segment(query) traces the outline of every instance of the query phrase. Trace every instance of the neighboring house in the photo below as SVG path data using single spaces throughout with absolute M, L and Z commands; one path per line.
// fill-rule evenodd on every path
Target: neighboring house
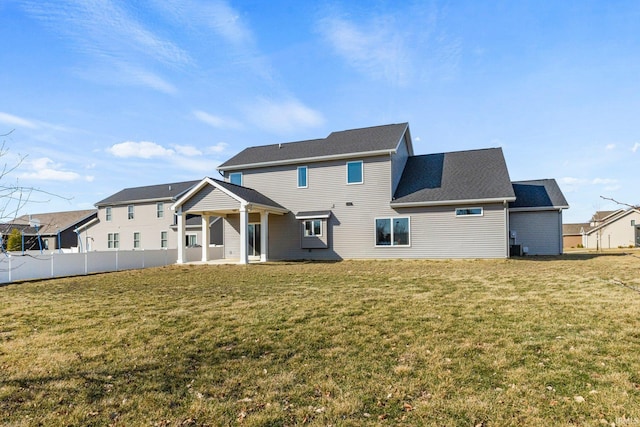
M 584 246 L 583 239 L 583 235 L 591 228 L 590 223 L 570 223 L 566 224 L 563 224 L 563 244 L 565 248 L 575 248 Z
M 175 201 L 179 197 L 201 181 L 187 181 L 174 183 L 128 188 L 122 190 L 96 203 L 98 211 L 98 221 L 89 228 L 87 238 L 86 247 L 90 250 L 132 250 L 173 248 L 177 247 L 176 219 L 170 207 Z M 202 226 L 200 217 L 189 217 L 182 236 L 184 246 L 195 246 L 200 244 L 202 240 Z
M 622 247 L 640 247 L 640 208 L 631 208 L 626 210 L 621 209 L 608 214 L 597 221 L 591 220 L 592 227 L 584 231 L 583 236 L 583 244 L 585 248 L 596 249 L 608 249 Z
M 50 251 L 64 249 L 73 249 L 82 250 L 82 230 L 97 220 L 97 210 L 93 209 L 39 214 L 23 215 L 8 223 L 0 224 L 0 234 L 2 235 L 3 247 L 6 247 L 6 239 L 13 229 L 18 229 L 23 236 L 24 250 L 45 250 Z
M 245 263 L 249 260 L 288 259 L 334 260 L 348 258 L 507 258 L 514 245 L 529 247 L 529 254 L 562 254 L 562 210 L 569 207 L 554 180 L 511 182 L 502 151 L 496 148 L 414 156 L 409 125 L 404 123 L 330 133 L 327 138 L 247 148 L 218 167 L 224 180 L 205 178 L 178 197 L 172 207 L 177 215 L 177 241 L 183 243 L 189 215 L 201 216 L 206 224 L 212 218 L 222 218 L 224 257 Z M 184 262 L 184 244 L 178 245 L 178 263 Z M 208 259 L 203 248 L 202 260 Z

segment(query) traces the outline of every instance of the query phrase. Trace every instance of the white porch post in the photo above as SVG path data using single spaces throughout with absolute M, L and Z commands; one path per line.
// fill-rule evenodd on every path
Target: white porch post
M 269 212 L 262 212 L 260 217 L 261 221 L 261 227 L 260 246 L 261 250 L 260 261 L 264 262 L 268 260 L 268 222 Z
M 201 226 L 202 230 L 202 262 L 206 262 L 209 261 L 209 252 L 210 238 L 209 221 L 210 217 L 204 214 L 201 216 L 202 220 Z
M 240 215 L 240 264 L 248 264 L 248 213 L 246 204 L 242 203 L 239 211 Z
M 185 260 L 185 225 L 184 218 L 181 207 L 176 211 L 177 219 L 177 229 L 178 233 L 177 240 L 177 264 L 183 264 Z

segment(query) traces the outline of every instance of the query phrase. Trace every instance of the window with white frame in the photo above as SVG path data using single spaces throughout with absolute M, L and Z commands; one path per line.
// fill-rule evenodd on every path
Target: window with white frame
M 112 219 L 112 208 L 110 207 L 106 207 L 105 210 L 105 215 L 106 221 L 111 221 Z
M 242 185 L 243 178 L 242 173 L 243 172 L 235 172 L 229 174 L 229 182 L 233 184 L 240 185 Z
M 307 188 L 308 186 L 308 167 L 306 166 L 301 166 L 297 168 L 297 187 L 300 188 Z
M 108 233 L 108 237 L 107 241 L 109 250 L 110 249 L 115 249 L 119 248 L 119 233 Z
M 127 213 L 128 220 L 133 220 L 134 218 L 134 205 L 128 205 L 127 209 L 128 215 Z
M 159 218 L 163 218 L 164 216 L 164 203 L 162 202 L 157 202 L 156 205 L 156 217 Z
M 185 243 L 187 247 L 193 247 L 197 246 L 197 235 L 195 234 L 189 234 L 185 236 Z
M 479 207 L 475 207 L 471 208 L 466 207 L 464 208 L 457 208 L 455 209 L 455 213 L 456 217 L 481 216 L 483 215 L 483 208 Z
M 313 219 L 309 220 L 303 220 L 303 236 L 306 237 L 322 236 L 322 219 Z
M 363 184 L 363 161 L 353 161 L 351 162 L 347 162 L 346 166 L 347 172 L 347 184 Z
M 376 236 L 376 246 L 410 246 L 410 217 L 392 217 L 390 218 L 378 218 L 375 220 Z
M 168 246 L 168 232 L 166 231 L 162 231 L 161 234 L 161 248 L 167 248 Z
M 136 249 L 140 248 L 140 232 L 134 232 L 133 235 L 133 248 Z

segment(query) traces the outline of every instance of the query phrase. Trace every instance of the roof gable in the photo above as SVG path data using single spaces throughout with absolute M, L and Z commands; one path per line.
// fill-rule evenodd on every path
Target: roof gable
M 37 214 L 27 215 L 23 215 L 8 223 L 0 225 L 0 229 L 3 233 L 13 228 L 17 228 L 23 231 L 24 234 L 35 234 L 37 233 L 46 235 L 51 234 L 55 234 L 59 231 L 64 231 L 97 215 L 97 210 L 93 209 L 89 210 L 79 210 Z M 31 226 L 34 220 L 39 223 L 38 230 Z
M 135 202 L 154 201 L 159 201 L 163 200 L 170 201 L 174 200 L 201 181 L 197 180 L 195 181 L 189 181 L 138 187 L 126 188 L 96 203 L 96 207 L 124 204 Z
M 219 170 L 231 170 L 281 164 L 288 164 L 300 161 L 320 161 L 325 159 L 380 154 L 394 152 L 408 128 L 408 123 L 395 124 L 333 132 L 326 138 L 251 147 L 245 149 L 219 166 Z
M 413 156 L 408 159 L 393 200 L 391 205 L 414 204 L 439 204 L 474 201 L 478 202 L 484 201 L 513 200 L 515 196 L 501 148 L 486 149 Z
M 513 182 L 513 188 L 517 199 L 509 204 L 510 209 L 523 209 L 528 208 L 541 209 L 545 208 L 552 209 L 565 209 L 569 207 L 567 202 L 557 183 L 554 179 L 542 179 L 536 180 L 519 181 Z

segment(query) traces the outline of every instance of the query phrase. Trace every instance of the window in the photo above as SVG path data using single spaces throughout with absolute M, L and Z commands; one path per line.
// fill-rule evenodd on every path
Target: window
M 161 248 L 167 248 L 168 246 L 168 235 L 167 231 L 162 231 L 161 234 Z
M 308 169 L 306 166 L 302 166 L 297 168 L 297 187 L 300 188 L 307 188 L 308 186 Z
M 229 173 L 229 182 L 233 184 L 240 185 L 242 185 L 242 173 L 240 172 Z
M 46 250 L 50 249 L 49 248 L 49 239 L 43 239 L 42 241 L 43 245 L 43 249 Z
M 319 219 L 315 219 L 313 220 L 306 220 L 303 222 L 304 228 L 304 237 L 321 236 L 322 234 L 322 221 Z
M 197 235 L 195 234 L 190 234 L 185 236 L 186 238 L 185 243 L 187 247 L 193 247 L 197 246 Z
M 363 161 L 355 161 L 353 162 L 347 162 L 347 184 L 359 184 L 363 183 Z
M 455 210 L 455 214 L 457 217 L 462 216 L 482 216 L 483 214 L 483 208 L 458 208 Z
M 106 217 L 106 221 L 111 221 L 112 219 L 112 208 L 110 207 L 106 207 L 105 212 Z
M 156 205 L 156 217 L 159 218 L 163 218 L 164 216 L 164 203 L 162 202 L 158 202 Z
M 376 230 L 376 246 L 409 246 L 410 222 L 408 217 L 399 217 L 395 218 L 381 218 L 375 220 Z
M 119 233 L 108 233 L 108 248 L 112 249 L 116 249 L 119 248 Z
M 135 249 L 140 248 L 140 232 L 134 232 L 133 237 L 133 248 Z
M 132 205 L 128 205 L 127 209 L 128 213 L 128 218 L 129 220 L 133 220 L 134 218 L 134 206 Z

